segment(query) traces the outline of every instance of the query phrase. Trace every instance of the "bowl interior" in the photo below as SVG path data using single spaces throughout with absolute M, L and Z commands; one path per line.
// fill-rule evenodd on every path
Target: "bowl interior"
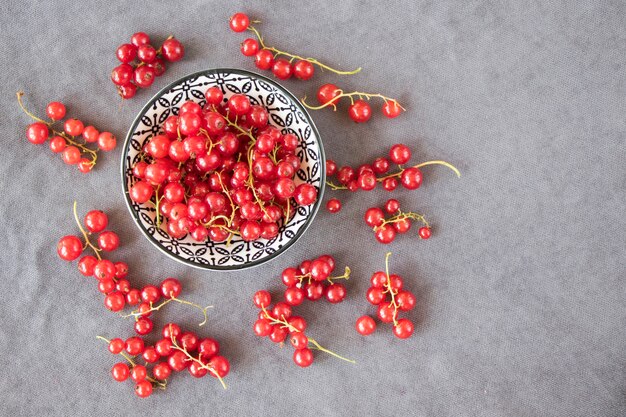
M 219 270 L 240 269 L 257 265 L 272 259 L 282 253 L 301 236 L 310 224 L 320 205 L 323 195 L 325 175 L 325 158 L 319 134 L 308 113 L 294 96 L 275 82 L 257 74 L 237 69 L 214 69 L 195 73 L 176 81 L 159 92 L 146 104 L 133 123 L 126 138 L 122 160 L 122 176 L 124 193 L 128 208 L 142 233 L 159 249 L 174 259 L 194 267 Z M 179 107 L 188 99 L 205 105 L 204 92 L 213 85 L 222 89 L 226 101 L 232 94 L 246 93 L 252 104 L 265 105 L 270 115 L 270 124 L 278 128 L 284 133 L 293 133 L 299 138 L 299 144 L 295 154 L 302 160 L 295 178 L 296 185 L 307 181 L 318 189 L 318 200 L 313 206 L 297 207 L 294 217 L 285 225 L 281 225 L 279 235 L 270 240 L 262 239 L 252 242 L 245 242 L 235 235 L 229 243 L 215 243 L 209 240 L 201 243 L 195 241 L 189 236 L 178 240 L 169 236 L 162 225 L 158 228 L 155 221 L 156 213 L 153 202 L 138 204 L 129 199 L 128 190 L 133 183 L 132 168 L 140 159 L 140 152 L 146 142 L 153 136 L 163 132 L 162 125 L 168 116 L 178 114 Z

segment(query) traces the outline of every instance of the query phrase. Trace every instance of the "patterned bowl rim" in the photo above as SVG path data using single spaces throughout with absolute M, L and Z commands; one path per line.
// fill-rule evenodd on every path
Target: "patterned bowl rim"
M 129 129 L 124 142 L 121 160 L 121 168 L 122 190 L 126 205 L 136 225 L 142 233 L 156 248 L 169 257 L 179 262 L 195 268 L 206 270 L 225 271 L 240 270 L 254 267 L 270 261 L 282 254 L 296 242 L 308 229 L 316 216 L 324 196 L 326 172 L 326 158 L 322 141 L 319 131 L 309 113 L 299 100 L 287 89 L 275 81 L 255 72 L 234 68 L 213 68 L 192 73 L 176 80 L 161 89 L 149 99 L 136 116 Z M 126 161 L 132 136 L 139 123 L 141 118 L 159 98 L 180 84 L 188 80 L 202 76 L 217 73 L 229 73 L 255 77 L 274 86 L 293 101 L 294 105 L 303 113 L 317 140 L 320 157 L 320 187 L 318 193 L 318 198 L 305 223 L 298 231 L 294 237 L 290 239 L 280 248 L 270 255 L 261 259 L 236 265 L 210 265 L 193 262 L 169 251 L 160 244 L 143 226 L 140 221 L 138 212 L 133 210 L 131 201 L 129 196 L 126 176 L 127 168 Z

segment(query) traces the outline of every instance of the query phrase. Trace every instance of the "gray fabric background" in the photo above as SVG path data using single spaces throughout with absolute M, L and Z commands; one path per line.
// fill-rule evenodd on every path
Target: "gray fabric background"
M 25 2 L 10 0 L 0 3 L 0 48 L 3 97 L 0 220 L 4 246 L 0 252 L 0 349 L 0 415 L 255 415 L 580 416 L 623 416 L 626 412 L 625 298 L 624 271 L 626 259 L 625 182 L 626 5 L 621 1 L 421 1 L 397 3 L 346 1 L 325 3 L 259 2 Z M 313 94 L 321 83 L 334 81 L 347 89 L 378 91 L 398 98 L 409 111 L 392 122 L 376 114 L 369 124 L 354 125 L 343 112 L 322 111 L 314 114 L 329 156 L 340 163 L 357 165 L 385 153 L 395 141 L 412 145 L 416 161 L 441 158 L 453 162 L 464 172 L 460 181 L 444 168 L 424 168 L 425 182 L 420 191 L 395 193 L 404 208 L 425 212 L 434 226 L 434 237 L 428 242 L 404 235 L 388 247 L 377 244 L 361 219 L 364 208 L 385 202 L 386 191 L 341 195 L 345 209 L 336 216 L 322 210 L 305 236 L 279 260 L 245 272 L 213 273 L 189 269 L 161 255 L 136 229 L 123 203 L 119 175 L 120 149 L 103 156 L 97 170 L 87 177 L 66 166 L 45 147 L 31 146 L 22 135 L 28 120 L 15 103 L 14 92 L 24 88 L 28 105 L 40 113 L 51 99 L 67 102 L 71 114 L 122 137 L 139 109 L 158 88 L 192 71 L 227 66 L 255 69 L 238 51 L 243 35 L 229 32 L 227 18 L 240 9 L 264 21 L 259 27 L 269 43 L 348 69 L 362 65 L 363 73 L 349 78 L 318 73 L 312 82 L 284 81 L 296 95 Z M 82 213 L 97 207 L 110 213 L 110 227 L 121 235 L 123 245 L 113 258 L 129 262 L 134 284 L 155 283 L 169 275 L 181 277 L 189 299 L 216 305 L 202 334 L 218 338 L 232 365 L 227 392 L 213 379 L 196 380 L 184 374 L 172 377 L 168 390 L 143 401 L 134 396 L 131 383 L 116 384 L 108 373 L 115 360 L 95 335 L 130 337 L 132 324 L 106 312 L 94 283 L 57 258 L 54 248 L 58 237 L 76 231 L 70 211 L 75 198 Z M 298 310 L 310 321 L 310 332 L 324 345 L 359 362 L 354 366 L 318 353 L 313 367 L 302 371 L 291 362 L 291 351 L 254 337 L 250 329 L 256 313 L 249 299 L 257 288 L 281 289 L 278 276 L 283 268 L 327 251 L 336 255 L 339 264 L 353 267 L 348 299 L 340 305 L 308 304 Z M 139 29 L 162 41 L 171 32 L 184 42 L 188 54 L 149 89 L 121 105 L 109 80 L 116 47 Z M 419 324 L 412 340 L 396 340 L 387 325 L 366 339 L 352 329 L 357 316 L 374 310 L 363 300 L 370 274 L 383 267 L 384 252 L 393 250 L 392 268 L 418 296 L 419 306 L 409 316 Z M 194 311 L 168 305 L 156 324 L 174 318 L 191 327 L 198 321 Z

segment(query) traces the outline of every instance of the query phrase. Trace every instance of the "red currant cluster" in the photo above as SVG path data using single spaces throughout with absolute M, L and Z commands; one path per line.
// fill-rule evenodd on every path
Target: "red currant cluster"
M 46 113 L 50 121 L 46 121 L 34 115 L 25 108 L 22 101 L 23 92 L 17 92 L 17 98 L 18 102 L 23 111 L 35 121 L 26 128 L 26 137 L 29 142 L 37 145 L 42 144 L 50 138 L 49 145 L 52 152 L 61 155 L 63 161 L 69 165 L 76 165 L 81 173 L 89 173 L 96 164 L 98 150 L 111 151 L 116 147 L 116 138 L 111 132 L 99 132 L 95 127 L 90 125 L 85 127 L 83 122 L 79 119 L 71 118 L 64 121 L 62 131 L 56 130 L 54 126 L 56 122 L 60 121 L 66 117 L 66 106 L 60 102 L 50 102 L 46 108 Z M 97 144 L 97 148 L 93 149 L 87 146 L 88 142 Z
M 414 331 L 414 326 L 411 320 L 404 318 L 398 318 L 399 313 L 411 311 L 416 306 L 416 298 L 414 294 L 407 290 L 403 289 L 403 281 L 400 276 L 393 274 L 389 275 L 388 261 L 391 253 L 387 253 L 385 258 L 386 266 L 386 272 L 380 271 L 374 273 L 371 278 L 371 285 L 366 294 L 366 299 L 373 305 L 377 306 L 377 315 L 381 322 L 388 323 L 393 323 L 393 334 L 400 339 L 405 339 L 410 337 Z M 356 330 L 363 335 L 371 335 L 376 329 L 376 323 L 372 317 L 365 315 L 358 318 L 356 322 Z
M 404 188 L 411 190 L 419 188 L 422 182 L 422 173 L 420 168 L 430 165 L 442 165 L 451 169 L 460 177 L 459 171 L 452 165 L 444 161 L 429 161 L 409 167 L 403 168 L 402 165 L 408 163 L 411 157 L 411 151 L 409 147 L 403 144 L 396 144 L 391 147 L 387 158 L 383 157 L 376 158 L 371 164 L 364 164 L 355 169 L 349 166 L 338 167 L 334 160 L 327 160 L 326 165 L 327 176 L 332 178 L 335 174 L 340 185 L 327 181 L 332 190 L 346 189 L 352 191 L 362 190 L 367 191 L 374 190 L 379 182 L 386 191 L 394 191 L 400 183 Z M 398 165 L 399 171 L 388 175 L 392 163 Z
M 141 160 L 133 168 L 133 175 L 137 180 L 129 190 L 130 198 L 137 203 L 153 202 L 157 212 L 156 222 L 160 227 L 162 215 L 167 221 L 166 231 L 174 238 L 181 238 L 188 234 L 199 243 L 208 238 L 215 242 L 227 241 L 234 235 L 239 235 L 245 241 L 252 241 L 260 238 L 271 239 L 279 234 L 279 223 L 288 221 L 294 214 L 296 205 L 306 206 L 317 202 L 317 189 L 311 184 L 303 183 L 296 186 L 294 179 L 301 162 L 295 154 L 299 139 L 292 133 L 284 133 L 268 124 L 269 114 L 263 106 L 253 105 L 245 94 L 234 94 L 224 103 L 222 90 L 212 86 L 206 92 L 206 104 L 204 108 L 192 101 L 185 102 L 180 108 L 178 115 L 169 116 L 164 122 L 164 133 L 153 137 L 145 145 Z
M 342 75 L 351 75 L 359 72 L 361 68 L 351 71 L 342 71 L 334 69 L 324 64 L 313 58 L 306 58 L 279 50 L 273 47 L 268 47 L 258 31 L 251 23 L 259 23 L 259 21 L 250 21 L 250 19 L 245 13 L 237 13 L 230 17 L 229 26 L 235 32 L 243 32 L 248 30 L 254 33 L 255 38 L 248 38 L 243 41 L 240 48 L 243 55 L 249 57 L 254 57 L 256 67 L 262 70 L 271 70 L 278 79 L 285 80 L 294 77 L 301 80 L 308 80 L 314 75 L 315 65 L 319 66 L 321 69 L 326 70 Z
M 368 93 L 355 91 L 347 93 L 333 84 L 324 84 L 318 89 L 317 98 L 320 104 L 319 106 L 311 106 L 306 103 L 306 97 L 302 98 L 302 103 L 308 108 L 312 110 L 317 110 L 331 106 L 336 112 L 336 106 L 341 98 L 346 97 L 350 99 L 351 104 L 348 109 L 349 116 L 354 122 L 359 123 L 367 122 L 371 118 L 372 114 L 371 106 L 365 99 L 379 98 L 383 100 L 382 113 L 389 118 L 394 118 L 400 115 L 401 112 L 406 110 L 395 100 L 377 93 Z M 353 97 L 357 97 L 356 101 Z
M 322 255 L 316 259 L 303 261 L 298 268 L 290 267 L 285 269 L 282 273 L 282 282 L 287 287 L 284 293 L 284 298 L 286 303 L 291 306 L 296 306 L 301 304 L 305 298 L 312 301 L 318 300 L 324 296 L 331 303 L 339 303 L 346 297 L 347 291 L 344 285 L 340 283 L 334 283 L 333 281 L 339 279 L 349 279 L 350 273 L 350 268 L 346 267 L 344 273 L 340 276 L 330 277 L 335 268 L 335 261 L 333 257 L 329 255 Z
M 111 75 L 111 80 L 117 87 L 119 95 L 124 99 L 129 99 L 135 96 L 138 87 L 147 88 L 153 84 L 155 77 L 161 76 L 166 70 L 165 61 L 176 62 L 184 57 L 184 48 L 181 42 L 172 36 L 166 39 L 158 50 L 151 45 L 149 36 L 143 32 L 137 32 L 131 36 L 130 43 L 121 44 L 117 49 L 116 55 L 121 64 L 113 69 Z
M 431 230 L 428 223 L 422 215 L 412 212 L 404 212 L 400 210 L 399 203 L 397 199 L 390 199 L 385 203 L 384 210 L 376 207 L 372 207 L 366 210 L 364 217 L 365 222 L 368 226 L 372 227 L 376 238 L 380 243 L 387 244 L 392 242 L 395 238 L 397 234 L 403 234 L 408 232 L 411 227 L 411 220 L 419 221 L 425 225 L 419 228 L 418 234 L 421 239 L 428 239 L 431 235 Z M 393 216 L 385 219 L 385 212 Z
M 209 338 L 200 339 L 193 331 L 183 332 L 178 324 L 168 323 L 163 328 L 160 339 L 152 346 L 146 344 L 143 338 L 139 336 L 130 337 L 125 340 L 118 338 L 108 340 L 100 336 L 98 338 L 108 343 L 108 348 L 111 353 L 123 356 L 126 361 L 117 363 L 113 366 L 111 371 L 113 379 L 121 383 L 130 377 L 135 384 L 135 394 L 142 398 L 150 397 L 155 387 L 165 389 L 168 379 L 173 371 L 180 372 L 186 369 L 193 377 L 201 378 L 208 374 L 219 379 L 222 385 L 226 388 L 223 378 L 227 375 L 230 369 L 229 361 L 224 357 L 219 355 L 219 344 L 215 339 Z M 143 359 L 143 364 L 137 363 L 138 355 Z
M 132 287 L 127 277 L 129 270 L 128 265 L 124 262 L 114 262 L 102 258 L 102 252 L 112 252 L 118 248 L 120 241 L 118 236 L 114 231 L 105 230 L 108 224 L 108 216 L 100 210 L 93 210 L 87 213 L 84 219 L 84 228 L 79 219 L 76 208 L 76 203 L 74 203 L 74 214 L 75 220 L 83 236 L 83 240 L 75 235 L 68 235 L 61 238 L 57 245 L 57 252 L 60 258 L 67 261 L 73 261 L 79 258 L 78 269 L 82 275 L 88 277 L 92 276 L 97 279 L 98 290 L 105 295 L 104 302 L 106 308 L 114 312 L 119 312 L 127 305 L 139 307 L 125 318 L 132 316 L 136 318 L 135 329 L 140 334 L 148 334 L 152 328 L 152 323 L 148 318 L 152 311 L 156 311 L 173 301 L 191 306 L 201 310 L 206 322 L 206 308 L 178 298 L 182 290 L 182 284 L 175 278 L 168 278 L 162 281 L 159 286 L 147 285 L 140 290 Z M 97 244 L 92 243 L 89 237 L 93 234 L 97 234 Z M 81 255 L 86 249 L 91 249 L 95 255 Z M 157 306 L 153 305 L 158 302 L 164 297 L 163 302 Z
M 307 337 L 305 333 L 307 323 L 305 319 L 299 316 L 294 316 L 292 312 L 292 307 L 284 302 L 278 302 L 272 308 L 271 303 L 271 296 L 269 292 L 265 290 L 261 290 L 254 293 L 253 300 L 255 306 L 261 309 L 255 322 L 253 328 L 255 334 L 260 337 L 268 337 L 271 341 L 282 345 L 289 335 L 290 344 L 294 347 L 293 361 L 300 367 L 308 367 L 313 363 L 314 359 L 312 349 L 323 351 L 340 359 L 353 363 L 355 362 L 330 351 L 323 347 L 311 337 Z

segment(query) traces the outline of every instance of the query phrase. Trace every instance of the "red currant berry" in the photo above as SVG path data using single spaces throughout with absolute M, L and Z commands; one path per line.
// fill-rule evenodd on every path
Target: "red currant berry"
M 201 378 L 205 376 L 208 372 L 208 371 L 205 365 L 201 363 L 194 361 L 189 364 L 188 370 L 191 375 L 196 378 Z
M 314 66 L 309 61 L 303 60 L 298 60 L 293 66 L 293 71 L 295 77 L 301 80 L 307 80 L 311 78 L 314 74 Z
M 130 198 L 136 203 L 141 204 L 145 203 L 151 199 L 154 192 L 153 188 L 148 182 L 141 180 L 136 183 L 130 188 L 129 193 Z
M 358 318 L 356 322 L 356 329 L 359 334 L 364 335 L 369 335 L 373 333 L 376 329 L 376 323 L 372 317 L 366 315 Z
M 146 317 L 142 317 L 138 318 L 134 325 L 134 328 L 137 334 L 142 335 L 146 335 L 151 332 L 153 328 L 153 324 L 152 320 Z
M 148 35 L 146 33 L 142 32 L 136 32 L 138 33 L 134 33 L 131 37 L 131 44 L 137 47 L 150 43 L 150 39 Z
M 384 221 L 384 214 L 381 208 L 373 207 L 368 209 L 365 213 L 364 218 L 366 224 L 372 228 L 380 226 Z
M 199 340 L 196 334 L 192 332 L 185 332 L 181 334 L 180 343 L 183 349 L 187 350 L 189 352 L 193 352 L 198 348 Z
M 312 204 L 317 201 L 317 189 L 312 184 L 304 183 L 297 186 L 294 193 L 294 197 L 297 203 L 302 206 L 307 206 Z
M 112 133 L 108 132 L 103 132 L 99 134 L 97 141 L 98 143 L 98 147 L 102 150 L 106 152 L 113 150 L 116 146 L 116 137 Z
M 410 311 L 415 307 L 416 303 L 416 299 L 414 295 L 409 291 L 403 290 L 398 293 L 395 297 L 396 302 L 400 310 L 405 311 Z
M 84 125 L 83 122 L 77 119 L 67 119 L 64 123 L 64 130 L 68 135 L 73 136 L 79 136 L 83 133 L 84 129 Z
M 133 366 L 131 370 L 131 379 L 135 382 L 139 382 L 145 380 L 147 377 L 147 370 L 145 366 L 138 364 Z
M 81 153 L 79 149 L 75 146 L 71 145 L 66 147 L 61 154 L 63 162 L 69 165 L 74 165 L 79 163 L 81 159 Z
M 213 357 L 219 353 L 219 343 L 214 339 L 209 338 L 201 339 L 198 345 L 197 350 L 203 360 L 208 360 Z
M 48 127 L 45 123 L 39 122 L 31 124 L 27 127 L 26 134 L 28 141 L 34 144 L 42 144 L 48 139 L 49 135 L 49 131 Z
M 408 338 L 413 334 L 414 330 L 414 325 L 409 319 L 403 318 L 398 320 L 396 325 L 394 325 L 393 330 L 393 334 L 400 339 L 404 339 Z
M 389 100 L 384 102 L 384 104 L 382 108 L 382 111 L 385 116 L 389 118 L 394 118 L 398 116 L 403 110 L 398 103 L 394 100 Z
M 184 56 L 184 47 L 182 43 L 178 39 L 174 38 L 170 38 L 165 40 L 161 47 L 162 54 L 165 59 L 170 62 L 175 62 L 181 60 Z
M 398 182 L 396 178 L 389 177 L 391 178 L 385 178 L 382 183 L 383 188 L 387 191 L 392 191 L 396 189 L 398 185 Z
M 371 109 L 370 105 L 366 102 L 362 100 L 356 100 L 349 108 L 349 115 L 352 120 L 358 123 L 362 123 L 368 121 L 371 117 Z
M 157 303 L 161 296 L 161 292 L 159 288 L 153 285 L 147 285 L 142 289 L 141 294 L 141 296 L 142 300 L 146 303 Z
M 382 303 L 385 299 L 386 298 L 386 294 L 383 288 L 379 287 L 370 287 L 367 292 L 366 294 L 366 298 L 370 303 L 374 305 L 378 305 Z
M 395 239 L 396 233 L 394 227 L 389 224 L 386 224 L 376 229 L 375 233 L 375 237 L 380 243 L 387 244 L 391 243 Z
M 303 349 L 298 349 L 294 351 L 293 359 L 296 364 L 301 367 L 306 367 L 310 366 L 313 362 L 313 356 L 312 351 L 308 348 L 301 348 Z
M 134 70 L 133 76 L 133 80 L 135 84 L 139 87 L 144 88 L 150 87 L 153 83 L 156 75 L 154 69 L 146 65 L 138 67 Z
M 130 84 L 133 78 L 134 69 L 131 65 L 124 63 L 114 68 L 111 73 L 111 79 L 114 84 L 118 86 L 125 86 Z
M 131 83 L 129 83 L 124 85 L 118 86 L 118 91 L 120 96 L 124 99 L 129 99 L 135 96 L 137 90 L 137 86 Z
M 241 51 L 244 56 L 253 56 L 258 52 L 259 48 L 259 43 L 256 39 L 248 38 L 242 42 L 240 47 Z
M 123 382 L 123 381 L 127 380 L 130 375 L 130 371 L 128 365 L 125 363 L 116 363 L 112 368 L 111 373 L 113 377 L 113 379 L 119 382 Z
M 253 299 L 254 305 L 259 308 L 267 308 L 271 303 L 271 296 L 269 292 L 265 290 L 259 290 L 254 294 Z
M 72 235 L 68 235 L 60 239 L 57 245 L 57 252 L 60 258 L 67 261 L 73 261 L 79 257 L 83 250 L 83 245 L 81 240 L 77 237 Z
M 312 283 L 307 283 L 304 288 L 304 289 L 306 293 L 306 298 L 312 301 L 315 301 L 319 299 L 323 296 L 324 291 L 324 287 L 323 286 L 320 282 L 310 282 Z
M 328 286 L 326 292 L 326 297 L 329 302 L 334 304 L 343 301 L 347 295 L 347 291 L 344 285 L 339 283 L 335 283 Z
M 285 302 L 291 306 L 295 306 L 300 305 L 304 301 L 305 297 L 305 293 L 303 289 L 295 287 L 291 287 L 286 289 L 284 294 Z
M 329 103 L 336 104 L 338 100 L 338 96 L 341 94 L 341 90 L 337 86 L 333 84 L 323 84 L 318 90 L 317 94 L 317 98 L 320 104 L 325 104 Z
M 292 314 L 292 310 L 291 307 L 287 304 L 283 302 L 279 302 L 274 305 L 274 307 L 272 310 L 272 316 L 277 318 L 280 319 L 285 320 L 289 318 Z
M 397 233 L 402 234 L 403 234 L 409 231 L 411 227 L 411 222 L 409 218 L 402 218 L 395 220 L 392 224 Z
M 213 369 L 210 372 L 211 376 L 223 378 L 229 373 L 230 367 L 229 361 L 225 358 L 221 356 L 215 356 L 209 360 L 208 366 Z
M 299 316 L 291 316 L 287 321 L 291 328 L 292 327 L 297 332 L 304 332 L 306 328 L 307 324 L 304 318 L 303 318 Z M 292 329 L 290 332 L 293 333 Z
M 337 172 L 338 168 L 336 163 L 332 160 L 327 160 L 326 163 L 326 172 L 328 176 L 334 176 Z
M 80 273 L 85 276 L 93 276 L 94 274 L 95 266 L 98 261 L 95 257 L 90 255 L 86 255 L 79 260 L 78 264 L 78 268 Z
M 63 151 L 66 147 L 67 146 L 66 142 L 64 138 L 60 136 L 55 136 L 51 138 L 49 145 L 50 148 L 53 153 L 59 153 Z
M 154 47 L 148 44 L 144 44 L 137 48 L 137 56 L 139 60 L 146 64 L 152 63 L 157 57 L 157 53 Z
M 409 161 L 411 156 L 411 152 L 407 145 L 400 144 L 396 144 L 391 147 L 389 152 L 389 156 L 390 160 L 396 164 L 400 165 L 405 164 Z
M 128 293 L 126 295 L 126 301 L 129 305 L 134 306 L 140 303 L 141 299 L 140 291 L 137 289 L 130 289 Z
M 131 337 L 125 340 L 125 349 L 128 354 L 132 356 L 138 355 L 142 353 L 144 349 L 144 340 L 139 337 Z
M 273 67 L 274 61 L 274 56 L 272 52 L 266 49 L 260 49 L 255 55 L 255 65 L 260 69 L 264 70 L 268 70 Z
M 125 343 L 122 339 L 118 338 L 113 338 L 115 339 L 110 340 L 108 347 L 109 351 L 113 354 L 118 354 L 124 350 L 125 344 Z
M 332 198 L 327 201 L 326 206 L 327 210 L 332 213 L 336 213 L 340 211 L 342 207 L 341 201 L 335 198 Z
M 407 189 L 412 190 L 419 188 L 422 182 L 422 176 L 421 171 L 417 168 L 411 167 L 404 170 L 401 175 L 401 182 L 403 186 Z
M 235 115 L 240 116 L 247 114 L 250 110 L 251 105 L 250 101 L 246 95 L 242 94 L 233 94 L 228 100 L 228 107 L 231 112 Z
M 82 134 L 85 141 L 89 143 L 93 143 L 97 142 L 100 132 L 93 126 L 88 126 L 86 127 L 85 127 Z
M 393 305 L 385 303 L 380 305 L 377 311 L 377 315 L 379 319 L 383 322 L 388 323 L 393 322 L 397 315 L 397 310 L 395 310 Z
M 113 312 L 119 312 L 124 308 L 125 304 L 125 298 L 124 294 L 119 291 L 115 291 L 106 295 L 104 302 L 106 308 Z
M 218 105 L 222 103 L 223 97 L 223 93 L 220 88 L 216 87 L 209 87 L 205 93 L 205 97 L 208 105 Z
M 242 32 L 248 29 L 250 22 L 249 17 L 245 14 L 240 12 L 231 16 L 229 23 L 230 28 L 235 32 Z
M 115 277 L 116 269 L 114 263 L 106 259 L 102 259 L 97 262 L 94 268 L 94 275 L 98 280 L 107 279 L 112 279 Z
M 171 339 L 167 338 L 168 339 L 165 338 L 161 339 L 155 343 L 155 349 L 158 354 L 163 357 L 167 357 L 171 354 L 173 350 L 172 346 L 173 346 Z
M 115 232 L 111 231 L 103 231 L 98 237 L 98 244 L 101 249 L 106 252 L 112 251 L 116 250 L 119 246 L 119 237 Z
M 325 260 L 317 259 L 312 261 L 309 268 L 310 273 L 312 278 L 316 281 L 324 281 L 330 276 L 331 272 L 331 268 L 329 264 Z
M 134 44 L 126 43 L 128 44 L 123 44 L 118 47 L 116 51 L 116 56 L 120 62 L 128 64 L 132 62 L 137 56 L 138 49 Z
M 385 211 L 390 214 L 392 214 L 398 211 L 399 209 L 399 204 L 398 200 L 394 199 L 389 199 L 385 204 Z
M 151 395 L 153 391 L 153 387 L 151 382 L 147 380 L 143 380 L 139 382 L 138 382 L 135 387 L 135 393 L 138 397 L 142 398 L 146 398 L 150 396 Z
M 168 363 L 171 369 L 175 371 L 179 372 L 185 369 L 189 365 L 189 361 L 186 354 L 182 352 L 177 350 L 171 354 L 168 358 Z
M 272 325 L 269 320 L 262 318 L 256 321 L 253 328 L 255 334 L 260 337 L 264 337 L 269 336 L 272 332 L 273 328 Z
M 307 347 L 308 345 L 308 338 L 304 333 L 300 332 L 296 332 L 291 334 L 290 341 L 291 345 L 296 349 L 302 349 Z
M 161 282 L 160 288 L 161 294 L 166 298 L 177 298 L 182 291 L 182 285 L 179 280 L 170 277 Z
M 170 368 L 168 363 L 166 362 L 160 362 L 160 363 L 154 366 L 152 370 L 155 379 L 162 381 L 166 380 L 171 374 L 171 368 Z
M 142 355 L 143 359 L 148 363 L 153 363 L 157 362 L 160 358 L 160 356 L 155 347 L 151 346 L 147 347 L 146 347 Z
M 373 190 L 376 186 L 377 182 L 376 177 L 374 173 L 370 171 L 367 171 L 358 176 L 357 183 L 359 188 L 365 191 L 369 191 Z
M 274 61 L 272 71 L 276 77 L 282 80 L 288 79 L 292 76 L 293 72 L 293 68 L 290 62 L 283 58 L 279 58 Z
M 388 171 L 390 166 L 389 162 L 386 158 L 382 157 L 380 157 L 376 159 L 372 165 L 372 168 L 375 174 L 384 174 Z
M 420 227 L 418 231 L 418 234 L 421 239 L 429 239 L 431 236 L 431 229 L 428 227 Z
M 64 104 L 60 102 L 52 102 L 47 105 L 46 109 L 46 113 L 49 118 L 54 121 L 60 120 L 64 118 L 66 114 L 66 108 Z

